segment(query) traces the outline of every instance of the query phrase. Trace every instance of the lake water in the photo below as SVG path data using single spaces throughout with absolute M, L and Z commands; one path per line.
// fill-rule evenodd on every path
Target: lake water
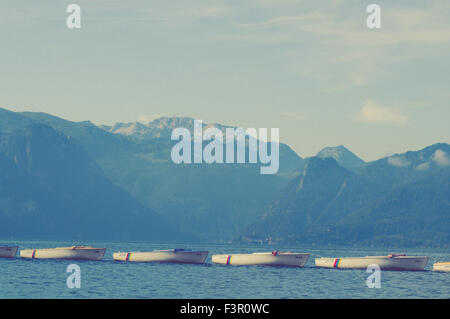
M 450 298 L 450 273 L 431 272 L 433 262 L 450 261 L 450 250 L 424 249 L 334 248 L 326 247 L 237 245 L 225 244 L 221 245 L 195 244 L 164 245 L 160 244 L 91 242 L 82 244 L 108 248 L 103 261 L 27 260 L 17 257 L 13 259 L 0 258 L 0 298 L 246 298 L 432 298 Z M 385 255 L 389 253 L 406 253 L 410 255 L 426 255 L 431 257 L 425 271 L 417 272 L 381 271 L 381 288 L 368 288 L 365 281 L 370 274 L 363 270 L 318 269 L 314 267 L 314 258 L 319 257 L 327 257 Z M 276 249 L 312 253 L 305 268 L 249 266 L 234 266 L 216 265 L 211 263 L 211 254 L 247 253 L 261 251 L 271 251 Z M 119 251 L 146 251 L 156 249 L 169 249 L 177 247 L 211 251 L 205 265 L 113 262 L 111 253 Z M 47 248 L 73 245 L 68 242 L 42 241 L 0 241 L 0 245 L 17 245 L 21 248 Z M 66 272 L 67 265 L 77 263 L 81 270 L 81 289 L 69 289 L 65 283 L 70 274 Z

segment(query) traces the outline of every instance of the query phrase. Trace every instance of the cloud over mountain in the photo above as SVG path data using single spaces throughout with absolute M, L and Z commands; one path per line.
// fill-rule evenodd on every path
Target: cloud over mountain
M 408 118 L 397 110 L 389 107 L 381 106 L 376 102 L 372 100 L 365 101 L 363 106 L 360 110 L 356 118 L 358 122 L 369 123 L 378 123 L 384 124 L 384 123 L 404 126 L 408 120 Z

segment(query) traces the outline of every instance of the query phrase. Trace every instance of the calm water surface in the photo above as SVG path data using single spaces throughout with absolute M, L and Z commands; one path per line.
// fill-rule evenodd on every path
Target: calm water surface
M 11 259 L 0 258 L 0 298 L 277 298 L 450 298 L 450 273 L 437 273 L 431 271 L 433 263 L 440 261 L 450 261 L 450 250 L 424 249 L 322 248 L 303 246 L 293 246 L 221 245 L 195 244 L 166 245 L 160 244 L 91 242 L 85 244 L 108 248 L 103 261 L 27 260 L 18 257 Z M 366 279 L 370 274 L 363 270 L 343 270 L 314 268 L 315 257 L 333 257 L 379 255 L 385 255 L 392 252 L 413 255 L 426 255 L 431 257 L 425 271 L 421 272 L 385 271 L 381 272 L 381 289 L 367 288 Z M 276 249 L 312 253 L 305 268 L 215 265 L 211 263 L 211 255 L 223 253 L 248 253 L 258 251 L 271 251 Z M 113 262 L 111 253 L 119 251 L 146 251 L 156 249 L 169 249 L 178 247 L 211 251 L 205 265 Z M 61 246 L 70 246 L 74 243 L 49 241 L 0 241 L 0 245 L 17 245 L 21 248 L 49 248 Z M 67 265 L 77 263 L 81 269 L 81 289 L 69 289 L 65 283 L 70 274 L 66 272 Z

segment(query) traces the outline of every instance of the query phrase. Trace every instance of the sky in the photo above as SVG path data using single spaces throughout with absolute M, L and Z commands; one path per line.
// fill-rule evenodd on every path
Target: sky
M 48 0 L 8 1 L 0 0 L 0 107 L 15 111 L 45 112 L 74 121 L 90 120 L 97 124 L 113 124 L 117 122 L 149 121 L 161 116 L 190 116 L 201 120 L 246 128 L 279 128 L 280 141 L 288 144 L 302 157 L 313 156 L 324 147 L 343 145 L 367 161 L 410 150 L 417 150 L 438 142 L 450 143 L 450 2 L 446 1 L 276 0 L 216 1 L 212 0 L 184 1 Z M 70 29 L 66 27 L 67 6 L 74 3 L 81 7 L 81 29 Z M 368 4 L 377 3 L 381 9 L 381 29 L 369 29 L 366 24 Z

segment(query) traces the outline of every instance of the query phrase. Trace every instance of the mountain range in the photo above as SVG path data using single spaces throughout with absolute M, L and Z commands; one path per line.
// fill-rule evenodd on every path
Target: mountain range
M 69 136 L 63 134 L 44 124 L 32 124 L 11 134 L 0 134 L 0 234 L 2 238 L 12 237 L 50 239 L 60 239 L 69 238 L 82 241 L 88 239 L 172 241 L 186 239 L 181 235 L 160 215 L 142 204 L 120 188 L 112 184 L 97 164 L 78 142 Z
M 315 157 L 301 158 L 287 145 L 280 142 L 280 171 L 273 175 L 260 175 L 259 164 L 174 164 L 169 157 L 174 141 L 169 140 L 172 130 L 177 127 L 193 128 L 193 119 L 186 117 L 163 117 L 147 123 L 118 123 L 112 126 L 98 126 L 88 121 L 74 122 L 43 113 L 27 112 L 17 113 L 0 108 L 0 238 L 51 238 L 168 241 L 198 241 L 217 242 L 234 240 L 240 242 L 252 241 L 293 242 L 316 244 L 359 244 L 416 246 L 420 245 L 445 246 L 449 244 L 450 180 L 450 145 L 443 143 L 432 145 L 422 150 L 392 155 L 373 162 L 365 162 L 343 146 L 323 148 Z M 222 131 L 229 126 L 204 123 L 204 127 L 217 127 Z
M 408 246 L 442 244 L 448 243 L 450 226 L 449 214 L 450 210 L 450 164 L 449 160 L 450 148 L 449 144 L 436 144 L 419 151 L 396 155 L 366 164 L 356 173 L 344 168 L 332 157 L 321 158 L 317 157 L 309 158 L 302 172 L 285 189 L 279 199 L 271 203 L 264 212 L 240 238 L 242 240 L 262 240 L 308 242 L 327 244 L 337 244 L 356 243 L 369 245 L 382 244 L 393 246 L 398 245 Z

